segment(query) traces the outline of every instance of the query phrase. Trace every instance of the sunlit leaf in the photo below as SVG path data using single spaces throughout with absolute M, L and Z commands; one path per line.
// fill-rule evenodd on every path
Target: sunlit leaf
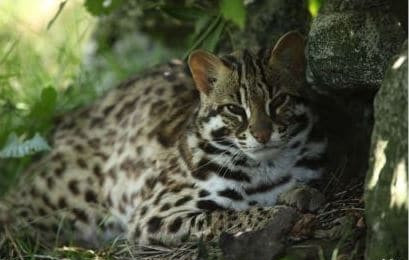
M 242 29 L 243 29 L 245 25 L 246 15 L 246 10 L 244 6 L 244 1 L 242 0 L 222 0 L 220 6 L 220 10 L 222 15 L 226 20 L 230 20 L 231 21 L 237 25 Z
M 323 1 L 321 0 L 308 0 L 308 8 L 311 15 L 313 17 L 317 16 L 319 10 Z
M 36 133 L 34 137 L 28 140 L 22 141 L 17 136 L 13 131 L 9 136 L 4 147 L 0 151 L 0 158 L 18 158 L 33 154 L 38 152 L 45 151 L 50 149 L 50 147 L 45 139 L 37 133 Z

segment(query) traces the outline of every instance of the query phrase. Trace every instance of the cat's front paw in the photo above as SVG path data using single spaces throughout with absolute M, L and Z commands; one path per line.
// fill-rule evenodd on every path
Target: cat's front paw
M 294 188 L 280 194 L 278 198 L 277 204 L 282 204 L 294 207 L 302 211 L 311 211 L 311 212 L 315 211 L 323 205 L 325 201 L 325 196 L 321 192 L 314 188 L 307 186 L 298 186 Z

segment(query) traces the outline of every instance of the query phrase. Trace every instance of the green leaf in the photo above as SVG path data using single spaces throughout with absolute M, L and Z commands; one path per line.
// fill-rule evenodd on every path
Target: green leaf
M 246 15 L 246 11 L 244 5 L 243 0 L 222 0 L 220 6 L 220 10 L 222 15 L 226 20 L 230 20 L 231 21 L 237 25 L 242 29 L 243 29 L 245 25 Z
M 47 87 L 42 90 L 41 97 L 41 101 L 44 107 L 47 111 L 54 111 L 56 105 L 57 99 L 57 94 L 56 90 L 52 87 Z
M 206 14 L 200 9 L 196 8 L 192 8 L 186 7 L 187 8 L 175 7 L 168 7 L 166 6 L 160 9 L 165 12 L 167 14 L 177 19 L 182 20 L 189 21 L 193 21 L 197 19 L 197 17 L 200 17 Z
M 312 17 L 316 17 L 320 8 L 322 4 L 322 0 L 308 0 L 308 8 L 310 13 Z
M 223 19 L 212 32 L 208 36 L 203 42 L 202 44 L 202 48 L 212 52 L 214 51 L 218 43 L 219 43 L 220 37 L 222 33 L 225 26 L 225 22 Z
M 0 151 L 0 158 L 17 158 L 22 157 L 43 151 L 50 150 L 50 147 L 44 138 L 37 133 L 36 133 L 34 137 L 28 140 L 24 141 L 20 140 L 17 136 L 15 132 L 12 132 L 9 136 L 4 147 Z
M 40 120 L 44 120 L 44 121 L 49 119 L 53 116 L 55 109 L 57 101 L 57 94 L 56 90 L 52 87 L 47 87 L 42 90 L 40 100 L 35 103 L 31 110 L 30 115 L 31 118 L 36 118 Z
M 95 16 L 107 15 L 117 8 L 122 4 L 122 0 L 85 0 L 84 5 L 88 12 Z

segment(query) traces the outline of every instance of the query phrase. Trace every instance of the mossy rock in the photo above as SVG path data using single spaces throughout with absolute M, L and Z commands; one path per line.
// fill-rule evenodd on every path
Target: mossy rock
M 313 21 L 309 35 L 308 50 L 309 71 L 314 83 L 328 90 L 374 90 L 378 88 L 384 77 L 384 73 L 392 56 L 396 54 L 405 38 L 406 34 L 402 25 L 391 11 L 387 3 L 380 0 L 350 0 L 346 1 L 336 0 L 327 0 L 317 17 Z
M 366 184 L 366 215 L 368 226 L 366 259 L 407 259 L 408 249 L 408 182 L 407 162 L 408 148 L 408 105 L 407 101 L 408 81 L 408 69 L 407 40 L 399 55 L 394 58 L 375 100 L 375 122 L 372 142 L 370 168 L 367 175 Z

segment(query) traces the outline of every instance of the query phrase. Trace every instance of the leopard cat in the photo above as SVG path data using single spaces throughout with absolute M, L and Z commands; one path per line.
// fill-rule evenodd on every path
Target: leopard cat
M 131 79 L 109 92 L 99 101 L 64 118 L 57 127 L 52 138 L 53 149 L 27 170 L 17 187 L 11 190 L 1 201 L 4 227 L 29 226 L 45 240 L 59 236 L 59 241 L 69 240 L 94 246 L 115 238 L 123 238 L 142 244 L 159 243 L 169 245 L 196 238 L 211 240 L 225 230 L 245 230 L 262 228 L 275 212 L 273 206 L 279 202 L 298 203 L 282 197 L 312 180 L 318 179 L 323 173 L 326 144 L 325 137 L 319 132 L 313 106 L 303 97 L 305 64 L 303 36 L 295 32 L 289 32 L 280 38 L 273 48 L 256 51 L 244 50 L 220 57 L 202 50 L 192 51 L 187 65 L 178 60 L 156 67 L 143 75 Z

